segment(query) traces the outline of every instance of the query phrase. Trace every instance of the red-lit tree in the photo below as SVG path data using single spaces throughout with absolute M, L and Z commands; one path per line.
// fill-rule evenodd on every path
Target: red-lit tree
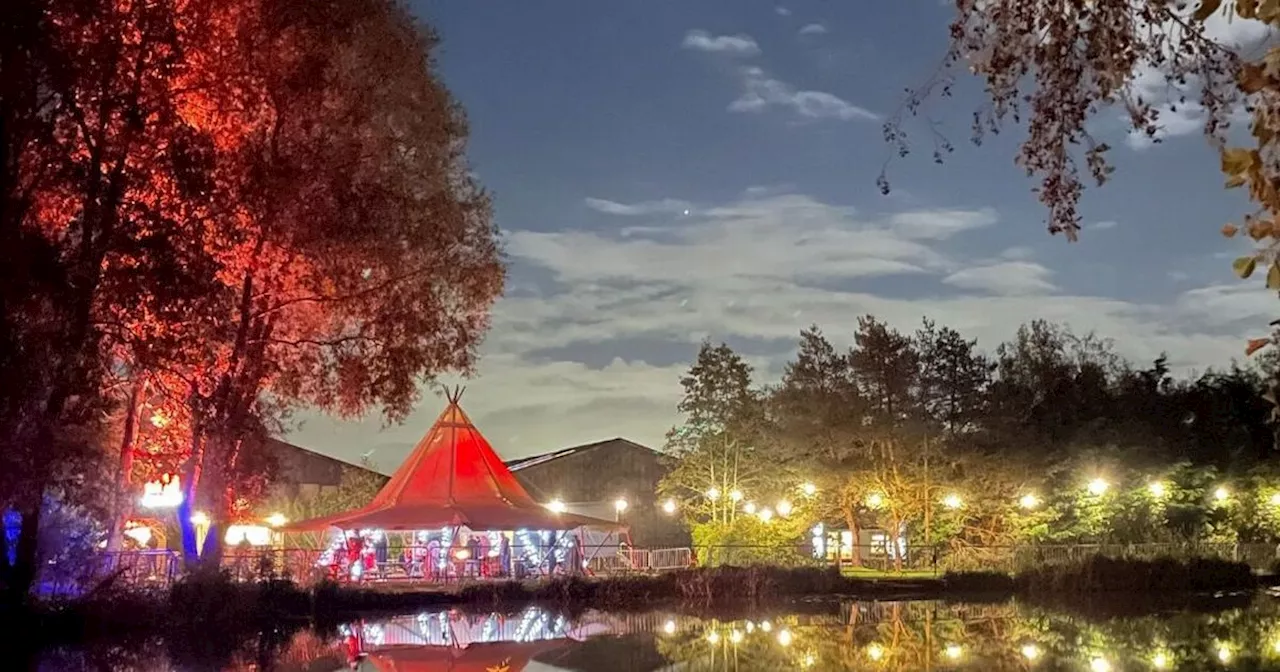
M 120 455 L 143 455 L 131 468 L 143 473 L 182 466 L 191 495 L 219 522 L 227 519 L 252 457 L 240 454 L 247 439 L 301 403 L 351 415 L 380 404 L 393 419 L 407 413 L 422 378 L 471 365 L 492 302 L 502 289 L 502 265 L 486 198 L 470 178 L 463 159 L 465 125 L 460 110 L 435 78 L 428 52 L 435 41 L 388 0 L 300 3 L 278 0 L 165 0 L 131 4 L 19 0 L 0 19 L 0 265 L 0 355 L 5 385 L 0 385 L 0 498 L 24 513 L 19 572 L 6 578 L 19 593 L 30 583 L 40 496 L 84 464 L 77 451 L 49 451 L 60 428 L 109 400 L 133 399 L 133 388 L 168 421 L 159 428 L 126 411 L 135 432 L 120 439 Z M 123 377 L 122 394 L 103 394 Z

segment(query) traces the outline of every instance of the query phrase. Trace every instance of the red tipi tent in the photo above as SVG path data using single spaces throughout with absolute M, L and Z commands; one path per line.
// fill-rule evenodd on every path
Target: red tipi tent
M 537 503 L 520 484 L 458 405 L 458 395 L 454 394 L 430 430 L 370 504 L 354 511 L 293 523 L 285 527 L 285 531 L 318 531 L 333 527 L 346 530 L 373 528 L 388 530 L 420 530 L 444 527 L 463 526 L 473 530 L 513 530 L 517 529 L 566 530 L 586 526 L 610 528 L 620 527 L 614 522 L 567 513 L 555 513 Z

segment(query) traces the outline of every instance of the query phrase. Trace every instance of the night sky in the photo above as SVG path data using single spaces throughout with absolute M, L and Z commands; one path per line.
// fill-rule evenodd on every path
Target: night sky
M 1166 350 L 1180 372 L 1225 364 L 1242 354 L 1242 337 L 1265 331 L 1276 300 L 1258 284 L 1235 281 L 1229 265 L 1244 243 L 1223 239 L 1217 230 L 1248 209 L 1242 193 L 1223 192 L 1215 154 L 1200 135 L 1196 106 L 1165 112 L 1166 141 L 1154 147 L 1128 136 L 1119 112 L 1106 111 L 1093 121 L 1095 134 L 1115 147 L 1116 179 L 1085 197 L 1083 241 L 1075 245 L 1048 235 L 1029 180 L 1012 162 L 1022 130 L 1016 127 L 978 148 L 968 143 L 971 116 L 982 100 L 977 82 L 963 79 L 954 98 L 927 105 L 926 112 L 957 149 L 942 166 L 932 163 L 933 135 L 925 121 L 908 122 L 917 153 L 888 163 L 894 193 L 880 196 L 874 179 L 893 154 L 882 138 L 882 123 L 898 109 L 905 89 L 933 78 L 945 50 L 950 8 L 936 0 L 865 2 L 652 1 L 454 2 L 416 0 L 409 5 L 441 34 L 439 73 L 470 115 L 472 168 L 492 194 L 510 262 L 507 296 L 496 305 L 478 376 L 469 382 L 462 404 L 503 457 L 512 458 L 619 435 L 656 447 L 677 417 L 678 381 L 704 338 L 727 341 L 752 361 L 761 381 L 774 380 L 792 353 L 799 330 L 816 322 L 838 346 L 848 346 L 857 316 L 871 312 L 903 330 L 914 330 L 924 315 L 956 328 L 991 349 L 1031 318 L 1045 318 L 1114 339 L 1118 351 L 1144 364 Z M 405 425 L 383 429 L 379 417 L 341 423 L 303 412 L 290 441 L 352 461 L 367 452 L 383 471 L 394 470 L 443 407 L 443 399 L 429 392 Z M 1222 37 L 1249 45 L 1259 39 L 1258 27 L 1239 20 L 1214 27 Z M 1139 73 L 1153 100 L 1169 93 L 1158 75 Z

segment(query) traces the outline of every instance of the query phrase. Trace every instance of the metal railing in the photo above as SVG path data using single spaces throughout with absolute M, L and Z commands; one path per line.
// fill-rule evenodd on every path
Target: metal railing
M 83 562 L 51 564 L 44 566 L 34 589 L 43 597 L 77 597 L 109 580 L 118 585 L 149 588 L 167 588 L 180 574 L 182 567 L 180 555 L 176 551 L 162 550 L 103 552 L 95 553 Z

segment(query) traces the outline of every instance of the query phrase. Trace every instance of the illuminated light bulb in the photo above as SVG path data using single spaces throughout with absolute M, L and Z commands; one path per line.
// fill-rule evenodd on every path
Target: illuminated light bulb
M 779 515 L 783 517 L 789 516 L 793 509 L 792 504 L 787 500 L 782 500 L 777 503 L 776 510 Z
M 773 511 L 768 508 L 763 508 L 759 513 L 759 517 L 761 521 L 766 522 L 770 522 L 773 516 Z
M 807 496 L 812 496 L 816 493 L 817 489 L 816 485 L 810 482 L 806 482 L 801 485 L 801 489 L 803 493 Z
M 957 644 L 948 644 L 944 650 L 944 655 L 951 660 L 959 660 L 963 654 L 963 650 L 961 646 Z
M 1159 481 L 1152 481 L 1148 486 L 1149 493 L 1156 498 L 1161 498 L 1165 496 L 1167 492 L 1165 484 Z
M 272 514 L 266 518 L 266 522 L 272 527 L 280 527 L 286 524 L 288 520 L 284 514 L 278 512 Z
M 676 623 L 672 620 L 668 620 L 664 623 L 663 630 L 664 632 L 669 635 L 676 633 Z
M 730 641 L 735 644 L 740 643 L 744 636 L 742 632 L 735 629 L 730 632 Z
M 783 647 L 787 647 L 792 643 L 793 639 L 791 632 L 785 629 L 779 632 L 777 636 L 778 643 Z
M 770 621 L 766 620 L 761 622 L 759 627 L 763 632 L 767 633 L 772 630 L 772 626 Z M 1278 641 L 1278 645 L 1280 645 L 1280 641 Z
M 752 621 L 749 620 L 745 622 L 745 629 L 748 634 L 750 634 L 754 631 L 755 627 Z
M 1219 502 L 1225 502 L 1229 498 L 1230 494 L 1227 488 L 1223 487 L 1218 487 L 1213 494 L 1214 499 Z
M 756 504 L 752 502 L 748 502 L 744 505 L 743 510 L 748 514 L 755 514 L 757 510 Z
M 1280 655 L 1280 638 L 1278 638 L 1273 641 L 1272 646 L 1273 652 Z
M 1026 660 L 1034 662 L 1040 658 L 1041 652 L 1039 648 L 1035 644 L 1029 643 L 1021 646 L 1021 654 Z
M 123 535 L 132 539 L 141 546 L 146 546 L 152 537 L 152 530 L 148 527 L 139 525 L 127 528 L 123 531 Z
M 868 507 L 874 509 L 878 508 L 883 505 L 883 496 L 877 493 L 873 493 L 867 498 L 866 502 Z
M 663 511 L 667 514 L 674 514 L 677 509 L 677 504 L 673 499 L 669 499 L 664 502 L 663 507 Z
M 459 549 L 454 552 L 454 557 L 458 560 L 466 560 L 470 558 L 471 554 L 469 550 L 464 548 L 465 549 Z
M 1089 664 L 1091 672 L 1111 672 L 1112 668 L 1111 664 L 1104 658 L 1098 657 L 1092 659 Z
M 1169 665 L 1169 659 L 1167 655 L 1161 651 L 1152 656 L 1151 663 L 1153 668 L 1159 670 L 1167 669 Z
M 955 494 L 949 494 L 944 498 L 942 503 L 946 508 L 954 510 L 961 508 L 963 503 L 961 498 Z
M 191 517 L 191 524 L 199 526 L 207 525 L 210 523 L 210 519 L 206 513 L 197 511 Z
M 737 502 L 742 500 L 744 496 L 742 492 L 738 489 L 734 489 L 729 493 L 729 497 L 733 502 Z
M 1276 492 L 1271 495 L 1269 500 L 1272 505 L 1276 506 L 1280 506 L 1280 492 Z
M 555 513 L 564 513 L 567 509 L 566 505 L 561 499 L 554 499 L 547 504 L 548 509 Z
M 1109 483 L 1105 480 L 1101 478 L 1096 478 L 1088 483 L 1087 488 L 1089 493 L 1095 496 L 1102 496 L 1109 488 Z
M 720 637 L 717 632 L 713 631 L 708 633 L 707 638 L 708 642 L 712 644 L 716 644 L 720 641 Z
M 615 510 L 620 513 L 627 509 L 629 504 L 625 498 L 619 498 L 615 501 L 614 506 Z
M 1217 649 L 1217 657 L 1219 661 L 1225 664 L 1230 662 L 1232 658 L 1232 652 L 1227 646 L 1223 645 Z
M 705 494 L 709 500 L 715 501 L 719 498 L 721 493 L 718 489 L 713 487 L 707 490 Z
M 802 667 L 808 668 L 813 666 L 816 662 L 816 656 L 812 653 L 806 653 L 802 661 Z
M 879 661 L 883 659 L 885 653 L 883 647 L 878 643 L 870 643 L 865 650 L 868 658 L 873 661 Z
M 1022 496 L 1019 500 L 1019 505 L 1025 509 L 1034 509 L 1040 504 L 1040 500 L 1036 495 L 1028 493 Z

